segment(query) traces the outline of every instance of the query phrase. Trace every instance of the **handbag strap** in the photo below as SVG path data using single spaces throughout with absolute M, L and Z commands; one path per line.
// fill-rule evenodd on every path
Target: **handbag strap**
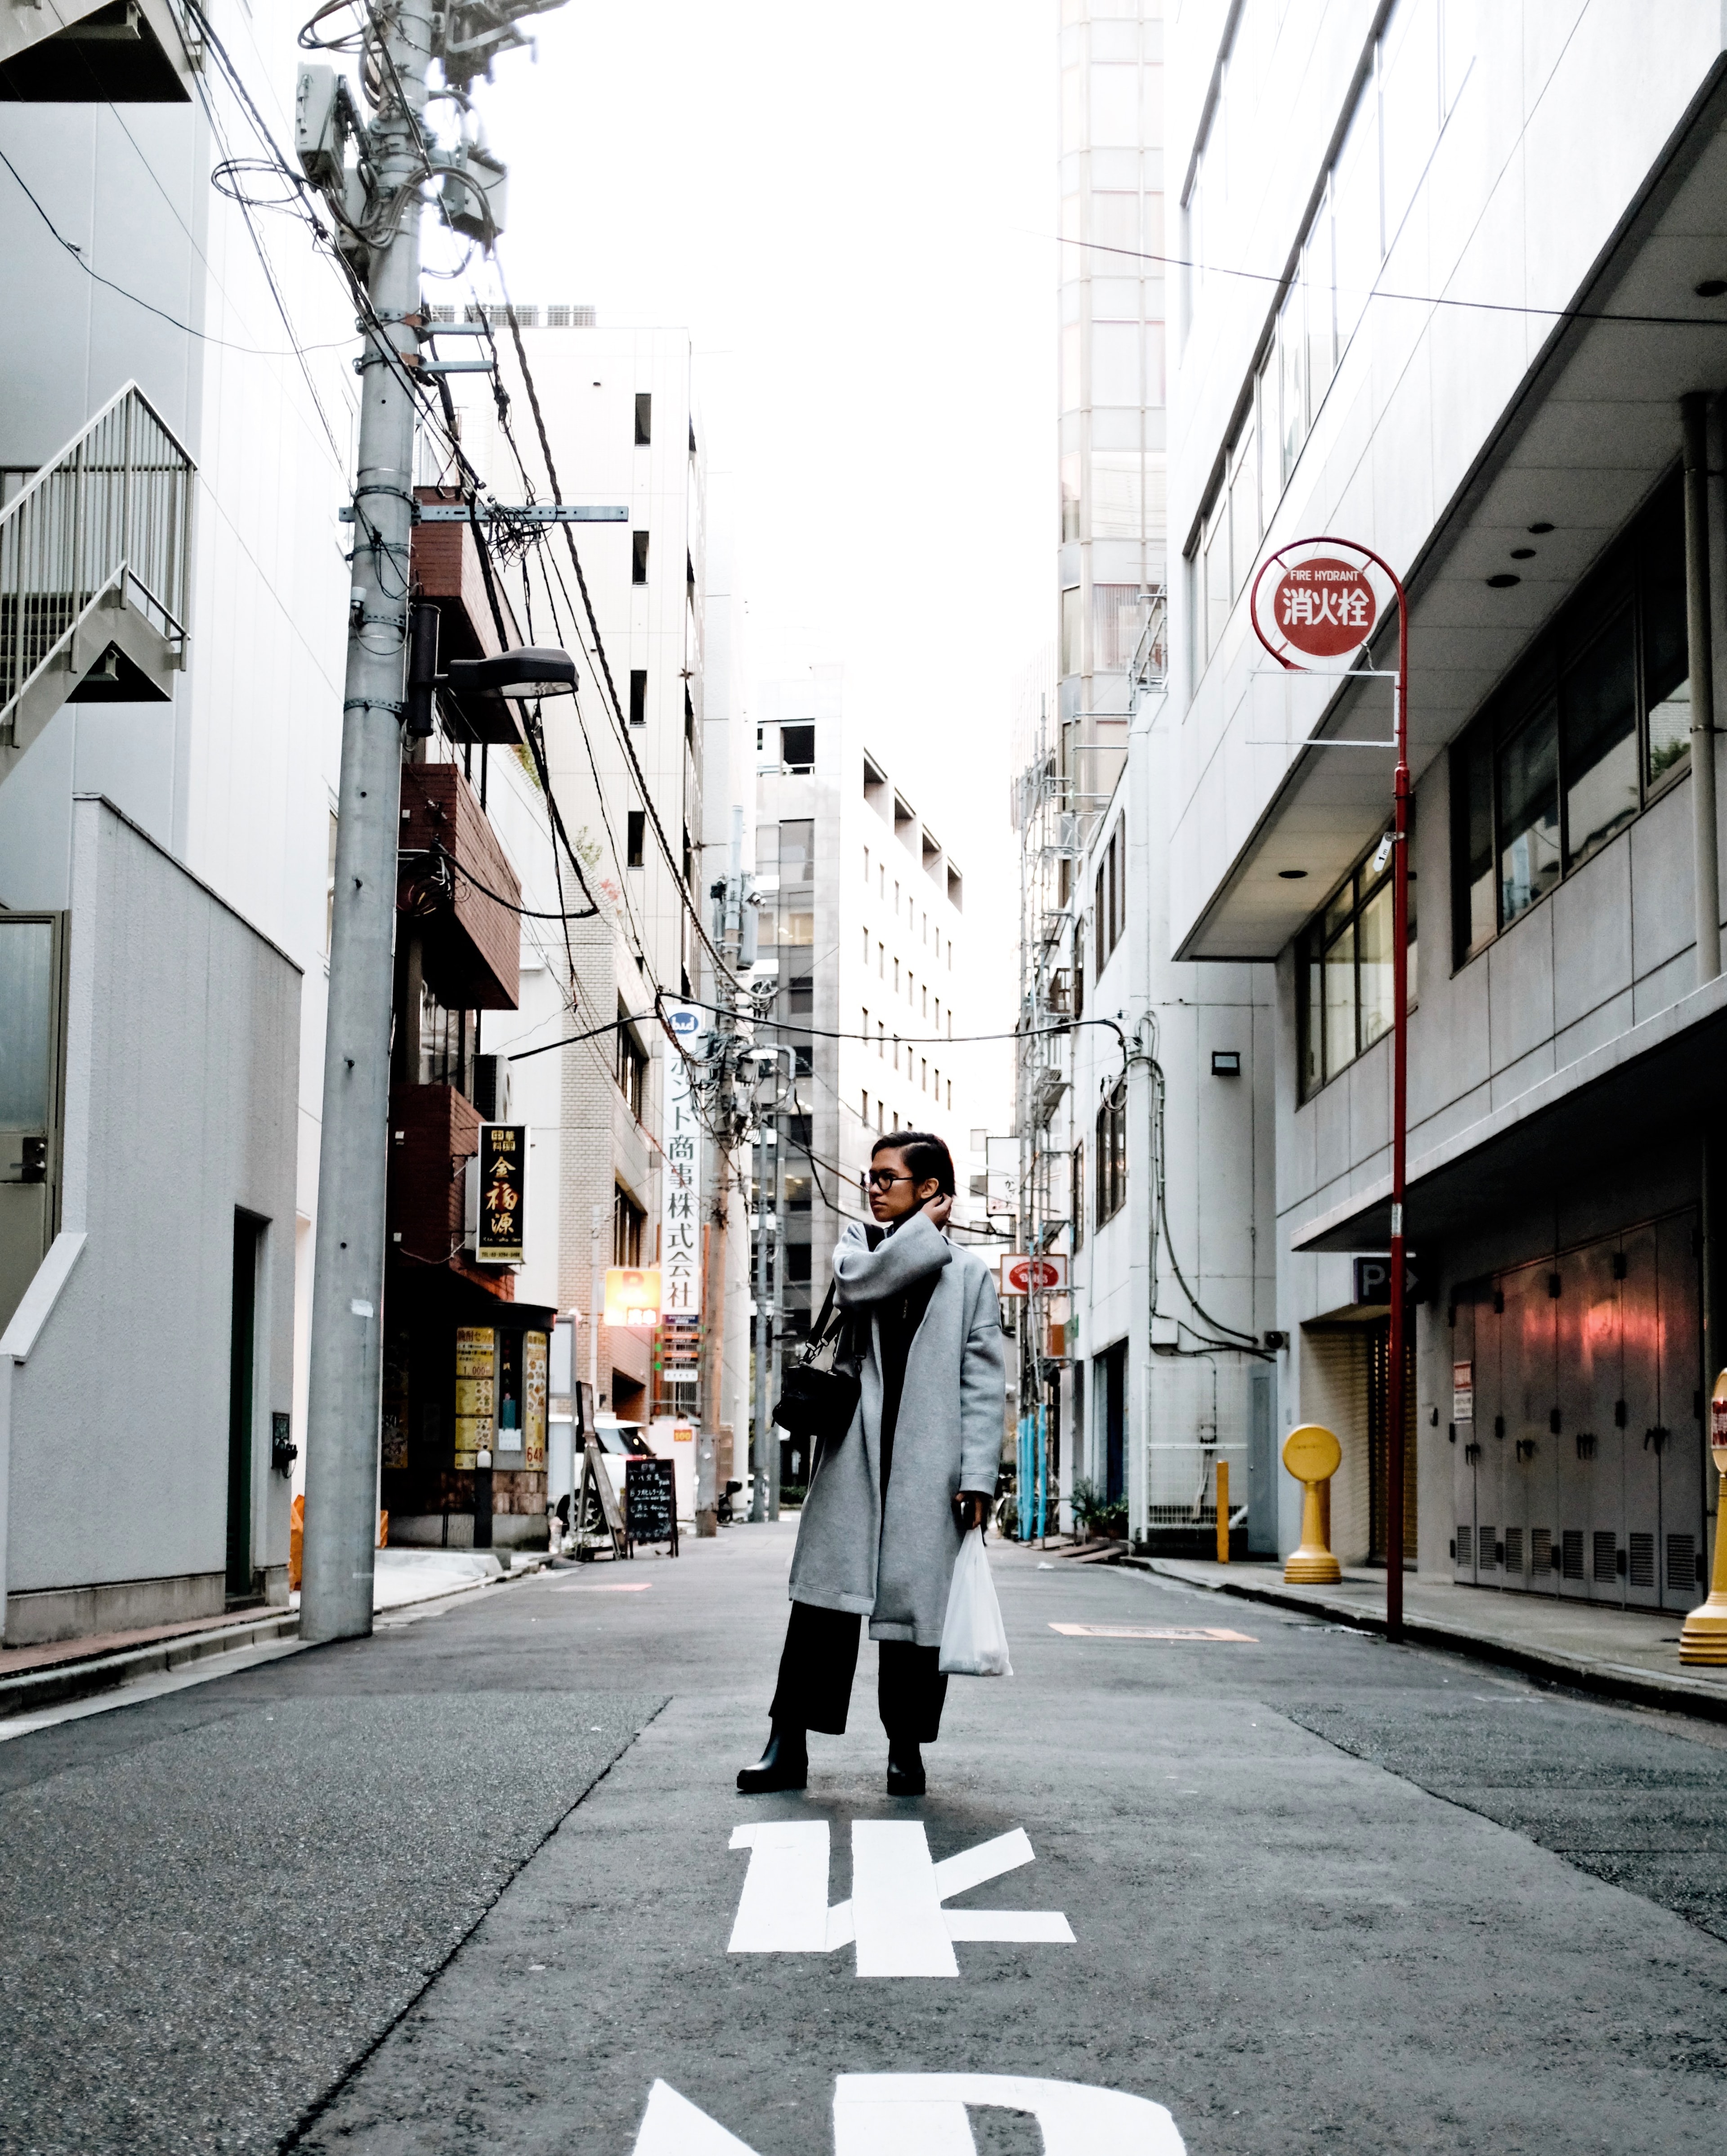
M 808 1337 L 800 1360 L 805 1368 L 814 1363 L 815 1358 L 827 1343 L 830 1317 L 835 1300 L 837 1282 L 830 1277 L 827 1292 L 818 1318 Z M 843 1312 L 835 1324 L 845 1322 Z

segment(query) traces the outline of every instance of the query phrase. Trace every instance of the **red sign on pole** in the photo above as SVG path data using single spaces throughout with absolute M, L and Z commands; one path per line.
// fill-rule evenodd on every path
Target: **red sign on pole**
M 1339 554 L 1305 552 L 1316 544 L 1357 551 L 1349 542 L 1305 541 L 1278 551 L 1266 560 L 1255 579 L 1249 605 L 1254 629 L 1261 642 L 1287 668 L 1303 671 L 1317 662 L 1327 672 L 1347 666 L 1371 639 L 1380 619 L 1380 602 L 1370 572 L 1376 559 L 1364 550 L 1354 562 Z

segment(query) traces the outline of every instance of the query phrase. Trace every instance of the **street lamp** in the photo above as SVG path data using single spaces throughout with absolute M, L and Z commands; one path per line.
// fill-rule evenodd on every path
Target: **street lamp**
M 457 693 L 489 693 L 522 700 L 573 694 L 578 684 L 575 663 L 564 650 L 553 647 L 517 647 L 478 660 L 451 660 L 445 673 L 437 671 L 440 609 L 430 602 L 419 602 L 413 611 L 403 730 L 409 737 L 429 738 L 434 731 L 434 698 L 436 689 L 447 688 Z

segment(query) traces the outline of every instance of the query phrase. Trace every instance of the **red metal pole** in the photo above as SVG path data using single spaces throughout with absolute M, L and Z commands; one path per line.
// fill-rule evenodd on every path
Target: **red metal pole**
M 1401 1640 L 1403 1625 L 1404 1484 L 1406 1296 L 1404 1208 L 1406 1164 L 1407 1075 L 1408 810 L 1410 796 L 1407 721 L 1407 607 L 1401 582 L 1394 578 L 1400 615 L 1395 721 L 1396 759 L 1394 789 L 1393 898 L 1393 1028 L 1392 1183 L 1390 1206 L 1390 1298 L 1386 1493 L 1387 1637 Z

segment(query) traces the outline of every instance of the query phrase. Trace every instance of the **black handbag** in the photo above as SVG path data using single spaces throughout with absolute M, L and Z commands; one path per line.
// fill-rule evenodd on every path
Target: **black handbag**
M 819 1318 L 800 1356 L 784 1370 L 783 1394 L 772 1409 L 774 1423 L 791 1435 L 830 1449 L 844 1438 L 856 1414 L 861 1396 L 861 1380 L 856 1370 L 839 1366 L 838 1342 L 848 1329 L 848 1317 L 842 1312 L 830 1322 L 835 1298 L 835 1286 L 831 1281 Z M 821 1368 L 815 1359 L 828 1347 L 835 1346 L 834 1367 Z

